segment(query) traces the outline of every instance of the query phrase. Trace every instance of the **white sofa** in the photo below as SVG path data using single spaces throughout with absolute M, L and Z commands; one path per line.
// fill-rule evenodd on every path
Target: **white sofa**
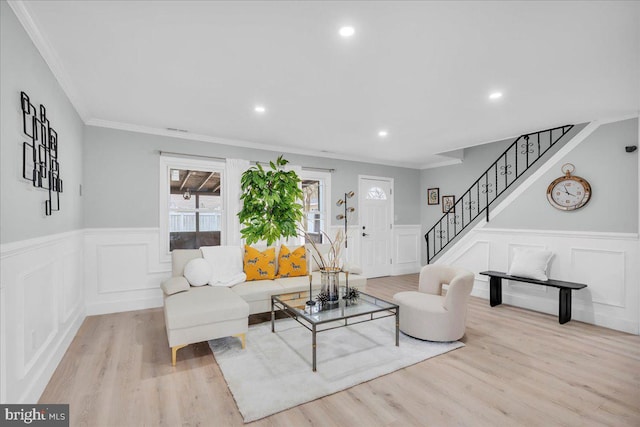
M 309 289 L 309 276 L 305 276 L 243 282 L 230 287 L 208 286 L 191 287 L 184 275 L 184 267 L 193 259 L 202 257 L 201 250 L 177 249 L 172 252 L 172 277 L 164 281 L 161 286 L 164 294 L 164 308 L 165 322 L 169 344 L 172 351 L 172 364 L 175 365 L 177 350 L 190 344 L 228 336 L 240 336 L 244 348 L 249 315 L 271 311 L 271 296 L 291 292 L 301 292 Z M 351 273 L 349 277 L 349 286 L 363 291 L 366 287 L 366 277 Z M 313 288 L 318 291 L 321 281 L 319 271 L 313 271 Z M 340 284 L 344 285 L 346 277 L 344 273 L 340 273 Z

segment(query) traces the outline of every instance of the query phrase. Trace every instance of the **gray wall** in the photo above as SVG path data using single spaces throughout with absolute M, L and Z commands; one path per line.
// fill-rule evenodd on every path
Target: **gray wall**
M 85 227 L 91 228 L 108 227 L 159 227 L 159 155 L 158 150 L 226 158 L 237 158 L 265 162 L 273 160 L 282 153 L 161 136 L 98 127 L 86 126 L 84 160 L 86 172 L 84 179 Z M 396 224 L 420 224 L 420 171 L 415 169 L 394 167 L 351 161 L 338 160 L 285 153 L 285 157 L 292 164 L 304 166 L 336 169 L 332 176 L 332 203 L 349 190 L 357 191 L 357 178 L 359 174 L 381 176 L 394 178 Z M 332 223 L 337 224 L 335 217 L 339 209 L 333 204 Z M 358 201 L 353 198 L 354 206 Z
M 79 193 L 82 175 L 83 123 L 45 62 L 6 2 L 2 1 L 0 5 L 0 124 L 0 189 L 0 243 L 8 243 L 83 228 L 82 202 Z M 44 202 L 48 197 L 48 191 L 34 188 L 30 182 L 22 178 L 22 142 L 27 140 L 22 131 L 22 116 L 20 102 L 20 91 L 28 94 L 37 109 L 41 103 L 45 106 L 53 128 L 57 131 L 59 140 L 59 158 L 61 177 L 64 183 L 64 192 L 60 196 L 61 210 L 48 217 L 44 213 Z
M 506 209 L 491 219 L 487 227 L 500 228 L 638 233 L 638 166 L 637 153 L 625 153 L 624 146 L 638 144 L 638 119 L 630 119 L 601 126 L 582 143 L 562 159 Z M 455 195 L 457 199 L 514 140 L 510 139 L 465 149 L 463 164 L 422 170 L 420 179 L 421 221 L 423 235 L 442 215 L 441 205 L 426 205 L 427 188 L 440 187 L 440 195 Z M 550 182 L 561 175 L 560 166 L 568 161 L 576 166 L 575 174 L 589 180 L 593 193 L 590 203 L 577 211 L 565 212 L 553 208 L 546 199 L 546 189 Z M 576 125 L 546 156 L 556 151 L 587 125 Z M 541 163 L 529 170 L 520 181 L 539 167 Z M 423 239 L 421 252 L 426 255 L 426 247 Z
M 638 144 L 638 118 L 613 123 L 601 126 L 583 142 L 556 164 L 506 209 L 489 222 L 489 227 L 500 228 L 611 232 L 638 233 L 638 152 L 626 153 L 625 146 Z M 560 169 L 563 164 L 569 162 L 576 167 L 574 175 L 581 176 L 589 182 L 592 188 L 592 195 L 589 203 L 579 210 L 567 212 L 553 208 L 547 201 L 546 192 L 548 185 L 555 179 L 563 175 Z
M 460 164 L 422 170 L 420 178 L 421 222 L 422 234 L 426 233 L 443 215 L 441 203 L 437 205 L 427 205 L 427 188 L 440 188 L 440 198 L 444 195 L 454 195 L 457 200 L 469 187 L 506 149 L 516 138 L 503 140 L 464 149 L 463 162 Z M 530 167 L 528 171 L 519 178 L 520 183 L 536 170 L 549 158 L 576 135 L 587 124 L 580 124 L 575 126 L 559 141 L 550 149 L 540 161 Z M 422 238 L 422 247 L 423 261 L 426 262 L 426 243 Z M 501 196 L 501 200 L 516 188 L 516 183 Z M 531 215 L 527 214 L 522 221 L 527 222 Z

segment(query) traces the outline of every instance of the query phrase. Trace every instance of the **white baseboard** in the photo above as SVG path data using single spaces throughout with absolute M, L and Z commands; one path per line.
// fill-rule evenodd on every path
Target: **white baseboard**
M 86 305 L 87 315 L 98 315 L 122 312 L 140 310 L 161 307 L 163 306 L 163 299 L 162 294 L 156 297 L 134 300 L 126 300 L 103 302 L 99 302 L 88 304 Z

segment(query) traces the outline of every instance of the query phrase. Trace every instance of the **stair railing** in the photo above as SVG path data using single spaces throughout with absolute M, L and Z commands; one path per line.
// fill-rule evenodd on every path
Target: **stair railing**
M 489 208 L 509 187 L 533 165 L 554 145 L 573 128 L 573 124 L 522 135 L 515 140 L 487 169 L 434 225 L 424 235 L 427 248 L 427 264 L 440 253 L 477 218 L 482 214 L 486 213 L 486 221 L 489 222 Z

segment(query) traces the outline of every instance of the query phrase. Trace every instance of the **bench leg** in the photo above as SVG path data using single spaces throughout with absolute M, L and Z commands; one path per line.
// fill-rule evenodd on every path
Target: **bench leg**
M 187 346 L 189 344 L 184 344 L 186 345 L 181 345 L 175 346 L 171 348 L 172 354 L 172 366 L 175 366 L 176 364 L 177 351 L 182 348 Z
M 499 277 L 490 277 L 490 306 L 493 307 L 502 303 L 502 279 Z
M 232 336 L 237 337 L 241 339 L 242 349 L 244 350 L 246 347 L 246 334 L 244 333 L 240 333 L 242 334 L 236 334 Z
M 565 288 L 560 288 L 559 293 L 559 323 L 562 324 L 566 323 L 571 320 L 572 308 L 572 296 L 571 289 Z

